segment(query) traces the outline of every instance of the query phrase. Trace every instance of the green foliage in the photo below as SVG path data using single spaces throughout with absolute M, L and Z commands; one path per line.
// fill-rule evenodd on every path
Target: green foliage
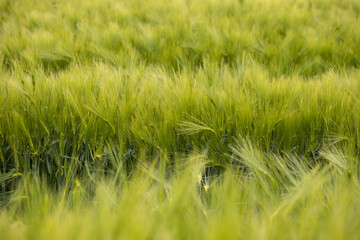
M 324 0 L 307 1 L 303 0 L 209 0 L 175 1 L 55 0 L 0 0 L 0 239 L 7 239 L 207 239 L 290 239 L 358 239 L 359 215 L 360 71 L 360 2 L 355 0 L 332 1 Z
M 190 155 L 186 158 L 177 158 L 177 166 L 170 168 L 161 163 L 167 162 L 163 157 L 155 159 L 151 165 L 144 159 L 138 164 L 130 177 L 120 164 L 115 172 L 108 174 L 92 169 L 81 177 L 69 174 L 66 183 L 61 188 L 54 190 L 45 179 L 33 174 L 24 175 L 15 192 L 0 217 L 0 235 L 5 239 L 128 239 L 147 239 L 151 238 L 168 239 L 257 239 L 261 238 L 270 239 L 355 239 L 359 237 L 360 189 L 359 174 L 348 177 L 348 171 L 359 173 L 358 165 L 351 164 L 353 160 L 337 149 L 336 153 L 323 149 L 324 165 L 311 167 L 300 157 L 290 154 L 284 157 L 268 152 L 261 151 L 244 139 L 234 147 L 234 162 L 218 175 L 208 175 L 207 168 L 209 162 L 204 155 Z M 343 162 L 349 169 L 339 168 L 335 162 Z

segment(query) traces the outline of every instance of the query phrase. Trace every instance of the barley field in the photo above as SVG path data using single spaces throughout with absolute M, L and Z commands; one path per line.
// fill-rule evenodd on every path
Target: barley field
M 360 0 L 131 0 L 0 0 L 0 239 L 70 239 L 78 240 L 105 239 L 305 239 L 360 239 Z

